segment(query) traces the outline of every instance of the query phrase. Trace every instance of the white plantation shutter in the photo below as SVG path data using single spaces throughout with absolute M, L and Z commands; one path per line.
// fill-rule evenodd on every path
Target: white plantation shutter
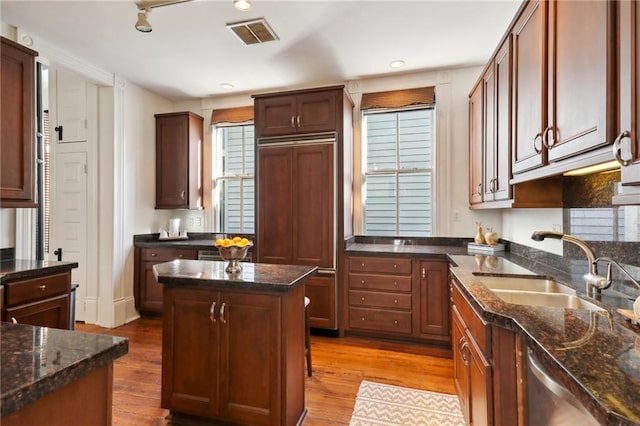
M 364 222 L 366 235 L 393 236 L 432 236 L 433 172 L 433 106 L 417 109 L 378 112 L 374 111 L 365 112 L 363 134 L 365 143 Z
M 217 127 L 220 158 L 218 172 L 215 180 L 217 188 L 219 212 L 219 231 L 229 233 L 253 233 L 255 220 L 254 175 L 255 160 L 254 139 L 254 126 L 250 124 L 233 126 Z

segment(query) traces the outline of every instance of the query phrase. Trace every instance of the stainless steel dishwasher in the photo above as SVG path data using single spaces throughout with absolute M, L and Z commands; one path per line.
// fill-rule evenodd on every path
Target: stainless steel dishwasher
M 531 349 L 527 349 L 527 382 L 528 426 L 573 426 L 577 425 L 586 426 L 592 425 L 596 426 L 600 424 L 570 391 L 561 384 L 555 381 L 536 358 Z

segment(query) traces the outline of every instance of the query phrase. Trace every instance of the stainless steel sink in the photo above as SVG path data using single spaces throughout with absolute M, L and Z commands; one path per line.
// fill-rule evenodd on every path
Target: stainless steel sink
M 532 278 L 484 276 L 479 279 L 485 286 L 492 290 L 528 291 L 532 292 L 553 293 L 561 293 L 575 295 L 576 293 L 574 289 L 559 283 L 552 279 L 538 277 Z
M 575 309 L 580 309 L 594 311 L 604 311 L 604 309 L 584 299 L 572 294 L 543 292 L 516 290 L 492 289 L 492 291 L 497 297 L 506 302 L 520 305 L 553 307 Z

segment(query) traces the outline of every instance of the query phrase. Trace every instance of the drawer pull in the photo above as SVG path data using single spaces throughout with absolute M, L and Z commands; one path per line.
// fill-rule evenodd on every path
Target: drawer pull
M 151 253 L 151 257 L 157 257 L 157 253 Z
M 46 289 L 46 285 L 41 285 L 38 287 L 41 291 L 45 291 Z
M 361 317 L 361 321 L 365 321 L 365 317 Z
M 394 324 L 397 325 L 398 323 L 398 321 L 396 320 L 394 320 Z
M 365 268 L 363 267 L 365 267 L 365 263 L 363 263 L 365 262 L 361 263 L 361 267 Z
M 361 284 L 364 285 L 365 284 L 365 280 L 363 280 L 365 279 L 361 280 Z
M 178 258 L 183 258 L 183 254 L 179 254 L 181 255 L 178 255 Z
M 361 298 L 362 303 L 363 302 L 365 301 L 365 297 L 363 295 Z
M 394 303 L 397 304 L 398 304 L 398 300 L 396 299 L 394 299 Z
M 395 269 L 397 269 L 397 264 L 394 264 L 393 267 Z

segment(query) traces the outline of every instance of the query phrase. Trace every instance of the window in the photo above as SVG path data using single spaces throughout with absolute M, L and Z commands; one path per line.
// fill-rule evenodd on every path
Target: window
M 254 171 L 255 167 L 254 134 L 254 124 L 244 124 L 240 125 L 216 126 L 216 149 L 214 153 L 214 195 L 216 208 L 214 209 L 216 228 L 217 232 L 234 233 L 254 233 L 255 224 L 255 198 Z
M 434 143 L 433 120 L 433 106 L 417 109 L 387 110 L 380 112 L 374 110 L 364 112 L 363 121 L 363 157 L 364 179 L 363 195 L 364 227 L 365 235 L 384 236 L 432 236 L 433 176 L 433 147 Z

